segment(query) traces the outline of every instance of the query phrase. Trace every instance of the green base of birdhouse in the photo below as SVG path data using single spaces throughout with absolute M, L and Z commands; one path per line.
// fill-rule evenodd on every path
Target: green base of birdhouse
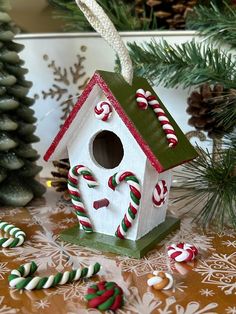
M 176 218 L 171 217 L 167 217 L 165 221 L 155 228 L 145 236 L 136 241 L 128 240 L 127 239 L 123 240 L 119 239 L 116 237 L 94 232 L 89 234 L 80 229 L 78 225 L 72 228 L 66 230 L 61 233 L 60 238 L 65 241 L 75 244 L 99 250 L 99 251 L 115 253 L 119 255 L 126 255 L 130 257 L 139 258 L 143 257 L 147 252 L 154 248 L 156 244 L 166 237 L 169 233 L 180 228 L 180 220 Z

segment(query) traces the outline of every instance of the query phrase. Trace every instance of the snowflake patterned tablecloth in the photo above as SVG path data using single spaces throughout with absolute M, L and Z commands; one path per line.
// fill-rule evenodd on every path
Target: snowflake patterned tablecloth
M 174 313 L 181 314 L 236 314 L 236 231 L 228 229 L 218 233 L 211 231 L 203 233 L 192 222 L 191 216 L 182 220 L 181 230 L 169 235 L 162 243 L 140 260 L 111 254 L 104 254 L 98 251 L 63 242 L 59 238 L 59 232 L 66 228 L 73 226 L 77 221 L 70 204 L 63 202 L 59 195 L 49 190 L 44 200 L 25 208 L 0 209 L 0 219 L 13 223 L 24 230 L 27 234 L 27 240 L 23 246 L 15 249 L 0 249 L 0 314 L 13 314 L 18 313 L 27 314 L 38 313 L 47 314 L 51 313 L 64 314 L 97 314 L 102 312 L 87 309 L 84 295 L 92 280 L 86 280 L 42 291 L 19 291 L 8 288 L 7 277 L 11 269 L 17 268 L 19 265 L 34 260 L 39 266 L 40 275 L 46 275 L 53 272 L 60 271 L 81 265 L 88 265 L 98 260 L 103 267 L 98 276 L 94 277 L 94 281 L 102 280 L 115 281 L 123 288 L 126 300 L 125 305 L 121 310 L 117 311 L 118 314 L 149 314 L 153 313 L 162 314 L 170 314 Z M 166 247 L 171 243 L 181 241 L 189 242 L 199 247 L 200 253 L 197 262 L 186 264 L 179 264 L 169 260 L 166 253 Z M 168 291 L 157 292 L 148 287 L 146 283 L 148 274 L 155 270 L 164 270 L 172 273 L 175 279 L 174 288 Z

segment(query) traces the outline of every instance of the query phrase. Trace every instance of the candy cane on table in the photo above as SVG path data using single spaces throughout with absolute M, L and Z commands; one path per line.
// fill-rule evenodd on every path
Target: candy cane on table
M 69 170 L 68 179 L 68 188 L 72 203 L 75 210 L 80 223 L 85 232 L 93 232 L 92 225 L 90 220 L 87 214 L 83 203 L 81 199 L 81 195 L 79 190 L 78 187 L 78 176 L 81 175 L 86 181 L 89 188 L 93 188 L 98 185 L 97 181 L 96 181 L 91 172 L 88 168 L 82 165 L 76 165 Z
M 174 129 L 166 115 L 166 114 L 162 108 L 161 107 L 156 97 L 157 96 L 152 95 L 149 91 L 146 91 L 146 96 L 148 104 L 151 106 L 157 117 L 162 126 L 162 128 L 164 131 L 166 135 L 167 140 L 169 144 L 170 149 L 171 148 L 175 147 L 178 143 L 178 139 L 177 137 Z
M 140 109 L 144 110 L 147 109 L 148 105 L 147 96 L 146 98 L 146 93 L 143 89 L 139 89 L 136 91 L 136 95 L 135 95 L 137 103 Z
M 71 271 L 67 271 L 63 273 L 58 273 L 54 275 L 50 275 L 49 277 L 41 277 L 37 276 L 33 277 L 33 275 L 36 271 L 38 267 L 35 262 L 33 262 L 22 265 L 17 269 L 12 270 L 8 278 L 10 288 L 31 290 L 38 289 L 45 289 L 69 283 L 75 281 L 77 281 L 82 278 L 89 278 L 93 276 L 98 273 L 101 267 L 100 263 L 96 263 L 88 267 L 80 268 Z
M 112 113 L 112 107 L 110 103 L 111 102 L 105 101 L 101 101 L 94 107 L 95 117 L 98 119 L 104 121 L 106 121 L 111 117 Z
M 167 194 L 168 194 L 168 190 L 167 185 L 165 180 L 159 180 L 154 189 L 152 198 L 153 204 L 156 207 L 160 207 L 165 203 Z
M 128 230 L 132 225 L 136 216 L 139 207 L 141 196 L 141 189 L 138 178 L 131 172 L 129 171 L 123 171 L 118 173 L 117 173 L 110 177 L 108 183 L 109 187 L 114 190 L 120 182 L 125 181 L 128 183 L 130 190 L 130 196 L 131 198 L 130 203 L 128 209 L 123 218 L 121 224 L 117 227 L 116 236 L 122 239 L 124 239 L 125 236 Z
M 6 233 L 10 233 L 8 234 L 13 237 L 8 238 L 6 237 L 0 237 L 0 247 L 7 248 L 7 247 L 11 248 L 19 246 L 23 244 L 25 240 L 26 236 L 25 232 L 18 228 L 13 225 L 3 221 L 0 221 L 0 230 Z

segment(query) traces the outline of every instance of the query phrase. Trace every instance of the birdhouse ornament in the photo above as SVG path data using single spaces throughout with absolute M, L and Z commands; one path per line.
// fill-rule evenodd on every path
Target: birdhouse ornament
M 93 0 L 76 0 L 77 4 L 93 27 L 113 48 L 120 58 L 121 66 L 121 74 L 103 71 L 96 71 L 82 93 L 67 119 L 44 156 L 45 161 L 69 157 L 71 167 L 68 177 L 68 186 L 73 206 L 79 222 L 74 228 L 64 231 L 61 238 L 67 241 L 94 248 L 140 258 L 169 232 L 173 230 L 179 226 L 179 219 L 166 217 L 171 180 L 171 169 L 196 157 L 197 153 L 182 132 L 145 78 L 133 77 L 132 63 L 128 51 L 115 28 L 100 6 Z

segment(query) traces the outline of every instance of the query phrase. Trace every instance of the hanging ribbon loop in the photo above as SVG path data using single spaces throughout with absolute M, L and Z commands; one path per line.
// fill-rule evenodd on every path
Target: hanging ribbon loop
M 128 50 L 125 45 L 116 29 L 114 25 L 99 4 L 94 0 L 76 0 L 76 3 L 90 24 L 108 43 L 115 51 L 120 59 L 121 65 L 121 73 L 124 78 L 128 84 L 132 85 L 133 73 L 133 68 L 131 59 Z

